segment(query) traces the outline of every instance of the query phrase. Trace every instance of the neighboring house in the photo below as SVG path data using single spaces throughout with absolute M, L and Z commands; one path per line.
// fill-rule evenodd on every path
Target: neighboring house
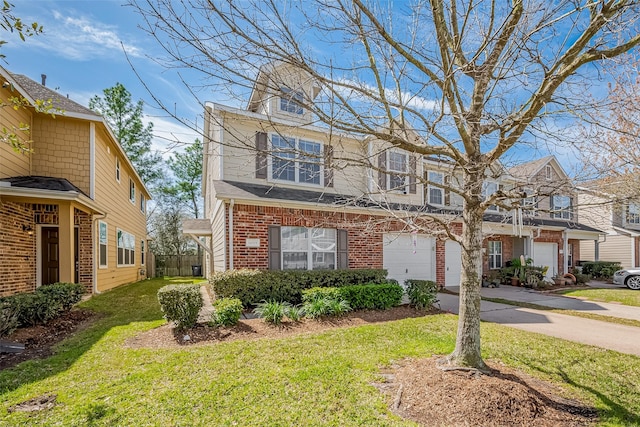
M 616 184 L 598 181 L 588 183 L 588 186 L 580 187 L 578 196 L 581 207 L 581 218 L 585 223 L 603 230 L 606 234 L 598 241 L 587 241 L 581 242 L 581 259 L 589 261 L 613 261 L 620 262 L 623 268 L 633 268 L 640 267 L 640 203 L 632 201 L 615 201 L 621 198 L 616 194 Z M 625 188 L 622 184 L 619 188 Z
M 33 291 L 39 286 L 60 281 L 82 283 L 89 292 L 99 292 L 145 277 L 147 241 L 146 224 L 146 204 L 150 195 L 108 126 L 100 115 L 24 76 L 12 74 L 0 67 L 0 98 L 4 101 L 12 97 L 25 98 L 32 106 L 39 100 L 52 102 L 54 115 L 40 112 L 31 107 L 18 108 L 0 107 L 0 127 L 9 131 L 16 130 L 19 137 L 28 142 L 29 152 L 16 152 L 7 143 L 0 143 L 0 278 L 0 296 Z M 21 122 L 29 125 L 29 133 L 21 130 Z
M 187 221 L 183 227 L 183 233 L 208 237 L 206 274 L 236 268 L 284 269 L 386 268 L 390 277 L 402 282 L 407 278 L 436 280 L 440 285 L 458 285 L 460 278 L 460 245 L 447 238 L 441 227 L 425 219 L 426 213 L 447 220 L 454 231 L 460 232 L 462 226 L 460 216 L 462 197 L 438 187 L 437 183 L 455 183 L 458 178 L 449 163 L 392 148 L 374 139 L 340 133 L 315 125 L 311 113 L 302 105 L 313 101 L 319 91 L 305 75 L 286 65 L 263 67 L 258 76 L 246 110 L 210 103 L 206 103 L 204 142 L 203 189 L 206 219 Z M 493 206 L 485 216 L 484 268 L 486 273 L 504 266 L 506 262 L 521 255 L 533 258 L 536 265 L 549 265 L 548 276 L 568 271 L 578 255 L 580 239 L 598 240 L 599 230 L 579 224 L 565 193 L 556 195 L 552 210 L 524 216 L 516 228 L 512 223 L 513 213 Z M 496 166 L 485 186 L 486 194 L 520 185 L 540 190 L 537 180 L 551 167 L 552 178 L 566 176 L 554 158 L 546 158 L 538 165 L 530 164 L 508 172 Z M 403 136 L 421 143 L 420 137 L 408 129 Z M 535 208 L 549 201 L 526 199 Z M 420 226 L 411 228 L 411 220 Z

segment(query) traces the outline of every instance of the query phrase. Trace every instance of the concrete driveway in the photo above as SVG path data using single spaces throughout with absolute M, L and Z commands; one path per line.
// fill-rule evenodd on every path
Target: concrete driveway
M 540 310 L 536 310 L 486 301 L 481 301 L 481 320 L 492 322 L 528 331 L 613 350 L 624 353 L 640 356 L 640 328 Z M 547 307 L 585 312 L 640 321 L 640 308 L 607 303 L 594 302 L 543 293 L 524 288 L 505 286 L 497 288 L 482 288 L 481 293 L 482 297 L 497 298 L 510 301 L 525 302 Z M 440 309 L 457 314 L 459 301 L 457 295 L 439 293 Z M 457 287 L 446 287 L 450 291 L 457 292 Z

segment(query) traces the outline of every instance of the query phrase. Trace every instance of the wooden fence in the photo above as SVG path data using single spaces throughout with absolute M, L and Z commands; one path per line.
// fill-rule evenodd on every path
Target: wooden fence
M 202 275 L 203 261 L 203 256 L 198 257 L 197 255 L 154 255 L 155 263 L 153 263 L 155 270 L 152 276 L 150 271 L 150 277 L 174 276 L 193 276 L 193 270 L 192 266 L 196 265 L 200 267 L 200 276 Z

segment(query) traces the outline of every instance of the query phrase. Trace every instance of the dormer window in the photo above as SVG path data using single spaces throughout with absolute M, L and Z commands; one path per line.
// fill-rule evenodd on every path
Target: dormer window
M 395 190 L 406 194 L 407 168 L 407 154 L 398 152 L 389 152 L 388 173 L 389 184 L 388 187 L 391 190 Z
M 545 170 L 545 176 L 546 180 L 552 180 L 552 169 L 551 165 L 546 165 Z
M 284 112 L 294 114 L 301 115 L 305 112 L 302 106 L 304 99 L 303 92 L 299 91 L 293 91 L 289 89 L 285 88 L 281 88 L 280 105 L 280 110 Z

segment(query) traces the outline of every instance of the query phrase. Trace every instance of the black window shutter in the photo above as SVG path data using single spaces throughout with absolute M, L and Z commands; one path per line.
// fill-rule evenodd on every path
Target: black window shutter
M 416 194 L 417 188 L 416 182 L 417 164 L 417 160 L 415 156 L 411 155 L 410 154 L 409 161 L 409 193 L 412 194 Z
M 332 165 L 333 155 L 333 147 L 329 145 L 324 145 L 324 183 L 325 187 L 334 187 L 333 178 L 333 169 Z
M 267 134 L 263 132 L 257 132 L 256 135 L 255 145 L 256 151 L 256 178 L 261 179 L 267 179 Z
M 343 230 L 339 229 L 337 232 L 337 269 L 349 269 L 348 256 L 348 234 L 347 230 Z
M 281 235 L 279 226 L 269 226 L 268 231 L 268 249 L 269 247 L 268 255 L 269 253 L 268 260 L 269 270 L 281 270 Z
M 378 169 L 379 167 L 378 176 L 378 185 L 380 189 L 385 190 L 386 190 L 387 184 L 386 186 L 387 181 L 386 176 L 385 170 L 386 172 L 386 152 L 382 152 L 378 157 Z
M 451 205 L 451 194 L 450 190 L 446 187 L 451 186 L 451 176 L 449 175 L 444 175 L 444 177 L 443 181 L 445 186 L 444 191 L 443 189 L 444 195 L 444 199 L 443 203 L 446 207 Z

